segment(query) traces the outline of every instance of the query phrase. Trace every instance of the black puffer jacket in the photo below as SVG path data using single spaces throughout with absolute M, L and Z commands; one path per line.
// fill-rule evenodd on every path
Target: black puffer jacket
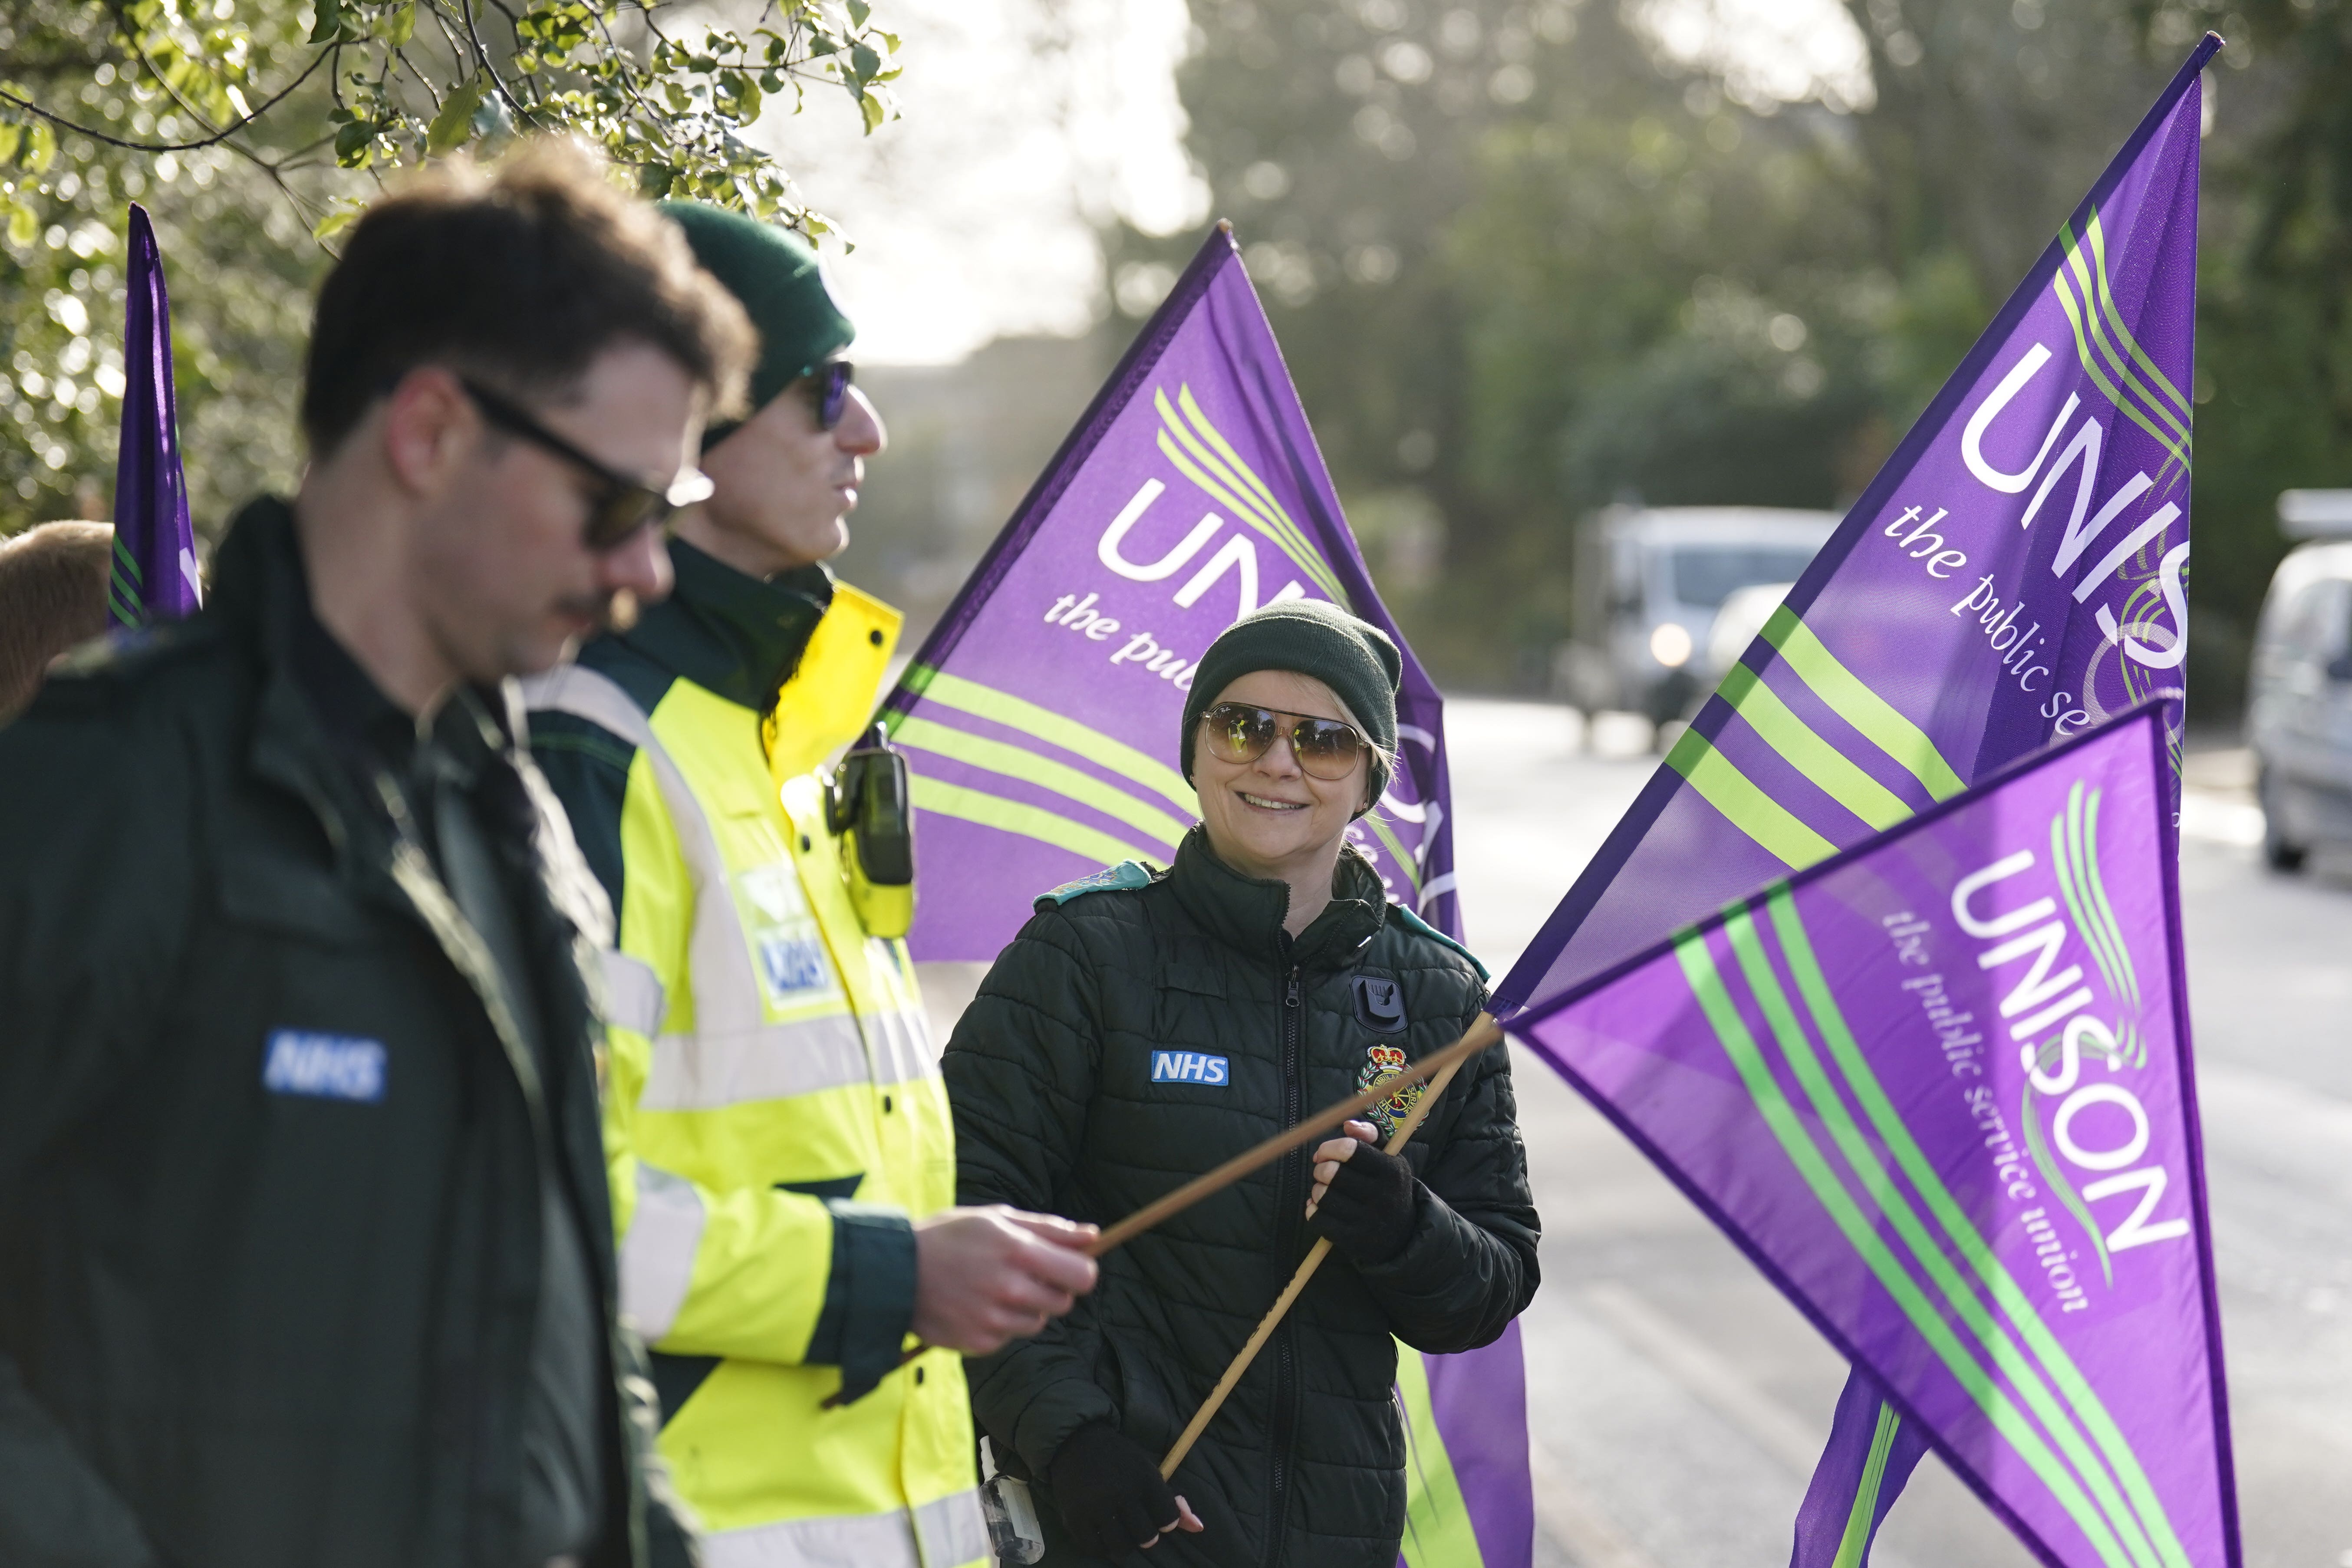
M 1287 887 L 1239 876 L 1216 860 L 1195 828 L 1166 874 L 1125 868 L 1039 900 L 1038 912 L 1000 958 L 954 1033 L 943 1066 L 958 1127 L 960 1202 L 1008 1204 L 1108 1224 L 1358 1087 L 1371 1069 L 1427 1055 L 1459 1037 L 1484 1004 L 1480 972 L 1464 952 L 1384 902 L 1372 868 L 1352 851 L 1342 856 L 1332 904 L 1294 941 L 1284 932 Z M 1163 1537 L 1147 1563 L 1387 1568 L 1395 1562 L 1406 1504 L 1402 1426 L 1391 1395 L 1396 1337 L 1425 1352 L 1458 1352 L 1492 1342 L 1536 1289 L 1538 1234 L 1503 1047 L 1465 1066 L 1406 1151 L 1420 1180 L 1416 1232 L 1399 1256 L 1372 1268 L 1330 1258 L 1173 1479 L 1208 1530 Z M 1044 1334 L 969 1364 L 977 1417 L 1008 1468 L 1041 1479 L 1060 1444 L 1084 1424 L 1110 1420 L 1155 1457 L 1167 1449 L 1317 1238 L 1303 1214 L 1311 1164 L 1303 1149 L 1106 1258 L 1097 1290 Z M 1050 1565 L 1085 1562 L 1062 1540 L 1057 1508 L 1040 1484 Z
M 488 980 L 494 960 L 427 862 L 346 767 L 296 672 L 307 588 L 290 511 L 267 500 L 247 510 L 221 548 L 213 602 L 142 647 L 49 682 L 34 709 L 0 733 L 0 1563 L 9 1568 L 510 1568 L 522 1562 L 523 1422 L 541 1280 L 542 1160 L 566 1183 L 583 1231 L 604 1350 L 598 1428 L 607 1517 L 587 1568 L 639 1568 L 688 1552 L 671 1511 L 646 1493 L 653 1423 L 635 1338 L 620 1322 L 597 1100 L 589 974 L 610 917 L 543 781 L 487 706 L 512 691 L 462 696 L 444 709 L 443 739 L 470 739 L 480 805 L 511 892 L 549 1050 L 537 1061 Z M 343 1072 L 309 1070 L 281 1042 L 358 1064 Z

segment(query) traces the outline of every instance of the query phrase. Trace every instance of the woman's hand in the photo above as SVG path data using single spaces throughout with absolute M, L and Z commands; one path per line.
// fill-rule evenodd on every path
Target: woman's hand
M 1196 1534 L 1206 1528 L 1183 1498 L 1172 1492 L 1151 1455 L 1107 1421 L 1083 1426 L 1064 1442 L 1048 1467 L 1054 1499 L 1075 1543 L 1083 1552 L 1118 1562 L 1132 1551 L 1155 1546 L 1160 1536 L 1179 1529 Z
M 1314 1216 L 1341 1163 L 1354 1153 L 1358 1144 L 1371 1144 L 1378 1139 L 1378 1129 L 1370 1122 L 1351 1120 L 1343 1124 L 1344 1137 L 1328 1140 L 1317 1148 L 1314 1154 L 1314 1184 L 1305 1211 L 1309 1219 Z
M 1378 1134 L 1370 1124 L 1353 1121 L 1345 1125 L 1349 1137 L 1328 1141 L 1315 1150 L 1315 1185 L 1307 1208 L 1307 1216 L 1351 1262 L 1369 1265 L 1385 1262 L 1405 1248 L 1418 1215 L 1418 1183 L 1407 1160 L 1369 1146 Z

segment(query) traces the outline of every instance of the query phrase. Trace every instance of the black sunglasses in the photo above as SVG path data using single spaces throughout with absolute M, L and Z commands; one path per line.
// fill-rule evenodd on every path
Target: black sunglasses
M 1266 754 L 1278 736 L 1286 735 L 1301 770 L 1326 782 L 1348 778 L 1368 748 L 1360 731 L 1344 722 L 1223 701 L 1212 706 L 1203 716 L 1204 732 L 1213 751 L 1223 760 L 1237 764 L 1254 762 Z
M 854 366 L 850 361 L 834 360 L 819 365 L 804 377 L 810 385 L 819 429 L 830 432 L 837 426 L 846 409 L 849 391 L 854 380 Z
M 716 488 L 709 477 L 691 468 L 682 473 L 664 490 L 656 489 L 636 479 L 619 473 L 545 426 L 520 405 L 470 378 L 459 377 L 460 384 L 491 425 L 529 441 L 576 466 L 600 483 L 583 531 L 588 549 L 602 553 L 620 546 L 641 530 L 665 522 L 677 509 L 708 499 Z

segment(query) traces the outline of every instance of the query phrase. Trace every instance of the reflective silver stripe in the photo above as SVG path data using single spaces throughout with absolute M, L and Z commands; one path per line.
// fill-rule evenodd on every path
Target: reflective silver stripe
M 925 1568 L 955 1568 L 976 1561 L 989 1562 L 992 1549 L 976 1488 L 942 1498 L 913 1510 Z
M 702 1545 L 705 1568 L 950 1568 L 970 1558 L 925 1563 L 907 1510 L 893 1510 L 876 1514 L 807 1518 L 704 1534 Z
M 666 991 L 650 964 L 617 949 L 604 949 L 601 954 L 609 1022 L 650 1037 L 658 1032 L 667 1011 Z
M 636 1200 L 628 1230 L 619 1250 L 618 1268 L 621 1307 L 647 1343 L 656 1343 L 668 1334 L 689 1292 L 695 1258 L 707 1218 L 699 1195 L 688 1180 L 640 1161 L 635 1169 Z
M 647 757 L 673 824 L 696 900 L 688 958 L 698 1028 L 715 1034 L 738 1034 L 761 1026 L 764 1013 L 748 942 L 730 889 L 727 870 L 707 816 L 672 759 L 654 733 L 648 715 L 618 685 L 602 674 L 575 664 L 564 666 L 525 683 L 525 698 L 532 708 L 567 712 L 594 722 L 631 743 Z
M 765 1024 L 740 1033 L 662 1036 L 655 1041 L 650 1072 L 638 1103 L 645 1110 L 706 1110 L 750 1101 L 783 1099 L 872 1080 L 873 1076 L 856 1019 L 845 1012 L 792 1023 Z
M 865 958 L 877 984 L 901 993 L 899 1008 L 859 1018 L 843 999 L 843 1010 L 800 1021 L 768 1023 L 744 926 L 709 820 L 641 708 L 617 684 L 596 671 L 572 664 L 525 682 L 526 700 L 533 709 L 564 711 L 594 722 L 631 743 L 647 757 L 673 824 L 695 896 L 688 954 L 697 1031 L 657 1037 L 641 1108 L 667 1111 L 707 1110 L 751 1101 L 787 1098 L 849 1085 L 908 1083 L 937 1073 L 938 1053 L 919 1005 L 908 1006 L 888 944 L 870 938 Z M 623 1011 L 622 985 L 613 984 L 614 1019 L 635 1028 Z

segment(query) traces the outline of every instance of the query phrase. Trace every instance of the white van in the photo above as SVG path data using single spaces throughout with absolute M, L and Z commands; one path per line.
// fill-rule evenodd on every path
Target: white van
M 2301 867 L 2312 848 L 2322 844 L 2352 844 L 2352 490 L 2289 490 L 2279 498 L 2282 531 L 2306 541 L 2284 558 L 2273 576 L 2257 628 L 2247 708 L 2247 737 L 2256 763 L 2258 796 L 2264 815 L 2263 852 L 2270 866 L 2289 872 Z
M 1706 656 L 1718 610 L 1742 588 L 1790 584 L 1802 572 L 1842 520 L 1836 512 L 1760 507 L 1637 507 L 1618 505 L 1589 518 L 1577 533 L 1570 640 L 1554 652 L 1554 694 L 1589 712 L 1604 710 L 1639 711 L 1659 723 L 1689 716 L 1723 673 Z

